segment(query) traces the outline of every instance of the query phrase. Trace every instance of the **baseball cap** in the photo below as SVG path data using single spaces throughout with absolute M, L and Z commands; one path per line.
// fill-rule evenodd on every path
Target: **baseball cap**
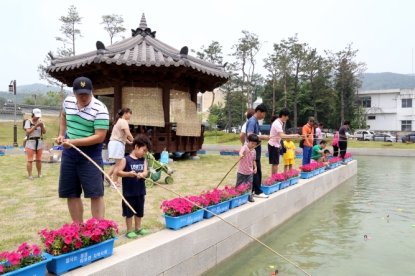
M 32 112 L 34 116 L 35 117 L 40 118 L 41 116 L 41 110 L 37 108 L 35 108 L 35 110 L 34 108 Z
M 79 77 L 75 79 L 73 83 L 73 91 L 77 94 L 91 94 L 92 92 L 93 87 L 92 82 L 89 78 L 85 77 Z

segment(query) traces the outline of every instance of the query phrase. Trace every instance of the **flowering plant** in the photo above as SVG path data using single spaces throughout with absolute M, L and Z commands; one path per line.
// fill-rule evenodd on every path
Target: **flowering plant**
M 266 181 L 261 183 L 264 186 L 270 186 L 276 184 L 274 183 L 282 182 L 286 180 L 286 176 L 284 174 L 280 174 L 276 173 L 278 174 L 274 174 L 269 177 L 268 177 Z
M 330 159 L 327 161 L 331 164 L 337 163 L 337 162 L 341 161 L 341 157 L 334 157 Z
M 238 195 L 243 195 L 249 193 L 250 191 L 250 182 L 244 184 L 242 184 L 235 188 L 236 192 L 240 194 Z
M 285 179 L 289 179 L 297 177 L 299 175 L 299 171 L 295 170 L 296 169 L 293 169 L 283 172 L 283 175 L 287 178 Z
M 36 245 L 32 245 L 30 246 L 25 242 L 19 246 L 17 251 L 8 252 L 6 251 L 0 253 L 0 274 L 6 273 L 17 270 L 24 267 L 37 263 L 44 260 L 41 249 Z
M 309 163 L 311 164 L 304 165 L 299 167 L 302 172 L 310 172 L 315 170 L 316 169 L 316 165 L 314 165 L 318 163 Z
M 226 191 L 215 188 L 214 187 L 213 191 L 208 191 L 204 192 L 204 190 L 200 195 L 204 202 L 204 205 L 207 206 L 215 205 L 222 202 L 229 200 L 230 198 L 229 194 Z
M 325 164 L 321 162 L 316 162 L 315 164 L 314 162 L 315 168 L 315 169 L 319 169 L 320 168 L 325 167 Z
M 184 198 L 175 198 L 171 200 L 164 200 L 161 205 L 160 207 L 165 215 L 175 217 L 183 215 L 192 213 L 200 209 L 200 208 L 192 203 L 188 202 L 190 201 L 193 202 L 202 207 L 204 207 L 204 203 L 203 199 L 199 196 L 187 196 Z M 188 200 L 184 199 L 187 198 Z
M 45 251 L 50 254 L 56 256 L 90 246 L 91 245 L 99 243 L 115 237 L 118 233 L 118 225 L 114 222 L 110 220 L 101 220 L 93 218 L 83 223 L 79 223 L 75 221 L 71 224 L 66 224 L 61 228 L 57 230 L 53 230 L 49 231 L 46 229 L 41 230 L 38 234 L 41 236 L 41 240 L 45 247 Z
M 352 157 L 352 153 L 348 153 L 350 152 L 346 153 L 344 158 L 346 159 Z
M 295 154 L 303 154 L 303 152 L 299 150 L 295 150 Z
M 226 185 L 225 184 L 224 191 L 228 193 L 229 197 L 230 198 L 228 199 L 233 198 L 240 196 L 240 194 L 236 188 L 234 187 L 229 187 Z

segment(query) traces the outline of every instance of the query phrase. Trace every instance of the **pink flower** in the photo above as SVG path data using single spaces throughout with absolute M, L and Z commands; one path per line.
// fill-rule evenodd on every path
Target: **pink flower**
M 0 273 L 4 271 L 4 269 L 2 265 L 0 263 Z

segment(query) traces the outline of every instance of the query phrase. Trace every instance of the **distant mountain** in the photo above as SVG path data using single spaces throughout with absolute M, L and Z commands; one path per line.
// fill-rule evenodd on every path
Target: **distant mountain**
M 411 76 L 411 74 L 406 74 L 408 75 L 386 72 L 382 73 L 367 73 L 363 74 L 363 81 L 362 86 L 360 90 L 374 90 L 395 89 L 408 89 L 415 88 L 415 76 Z
M 35 83 L 35 84 L 17 86 L 16 91 L 16 97 L 17 101 L 15 101 L 19 104 L 23 102 L 25 98 L 33 94 L 46 94 L 47 91 L 53 91 L 60 92 L 60 87 L 46 85 L 44 84 Z M 7 91 L 0 91 L 0 101 L 1 105 L 5 100 L 10 100 L 14 101 L 14 94 Z M 64 87 L 64 89 L 67 93 L 72 94 L 72 92 L 71 88 Z

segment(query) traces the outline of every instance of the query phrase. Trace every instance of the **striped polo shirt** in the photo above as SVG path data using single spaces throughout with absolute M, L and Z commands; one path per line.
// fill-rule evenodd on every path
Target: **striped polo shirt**
M 78 109 L 76 97 L 72 96 L 68 96 L 63 103 L 63 111 L 66 117 L 66 136 L 70 139 L 75 139 L 89 137 L 95 133 L 95 130 L 102 129 L 109 130 L 109 114 L 106 106 L 100 101 L 93 96 L 89 105 L 81 109 Z M 102 153 L 102 142 L 96 145 L 77 147 L 80 149 L 91 157 L 101 157 Z M 72 149 L 64 150 L 63 154 L 72 156 L 73 157 L 77 157 L 81 156 L 75 149 L 71 148 Z

